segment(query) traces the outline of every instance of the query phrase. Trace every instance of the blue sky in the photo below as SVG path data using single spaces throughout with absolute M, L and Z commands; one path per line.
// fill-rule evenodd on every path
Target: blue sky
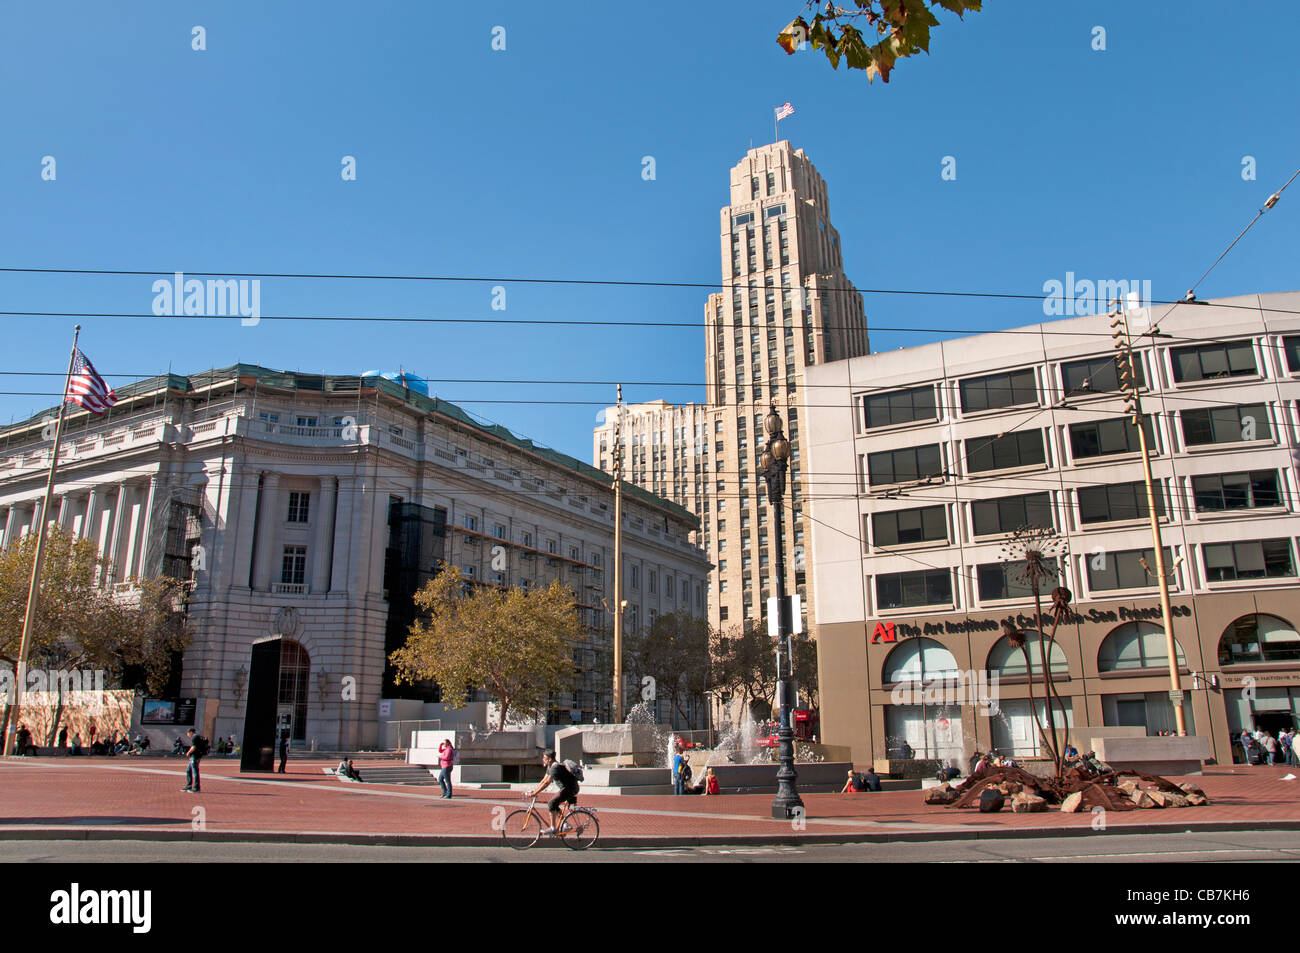
M 964 21 L 943 13 L 928 55 L 902 62 L 888 86 L 830 66 L 820 54 L 784 55 L 773 38 L 803 6 L 797 2 L 613 4 L 591 19 L 582 7 L 512 3 L 320 2 L 5 4 L 0 16 L 0 266 L 173 272 L 382 274 L 714 283 L 721 280 L 717 210 L 727 202 L 728 171 L 750 147 L 771 141 L 773 107 L 789 99 L 798 110 L 780 132 L 808 153 L 827 181 L 848 275 L 859 287 L 1041 294 L 1044 281 L 1077 277 L 1150 280 L 1155 299 L 1178 298 L 1300 164 L 1300 133 L 1292 105 L 1300 5 L 1266 0 L 1241 7 L 1250 29 L 1225 22 L 1223 4 L 992 0 Z M 528 326 L 191 320 L 176 317 L 84 318 L 83 347 L 114 385 L 169 369 L 183 374 L 241 361 L 313 373 L 405 368 L 426 377 L 681 382 L 689 387 L 628 386 L 628 399 L 703 399 L 703 289 L 506 284 L 506 311 L 491 310 L 493 280 L 466 283 L 264 279 L 260 290 L 263 315 L 376 315 L 688 323 L 674 328 Z M 588 460 L 594 416 L 613 386 L 445 384 L 430 389 L 520 433 Z M 874 351 L 935 340 L 934 328 L 997 329 L 1042 321 L 1042 302 L 871 294 L 865 299 Z M 1198 289 L 1201 297 L 1296 289 L 1300 220 L 1298 184 Z M 150 313 L 154 277 L 0 274 L 0 311 Z M 73 319 L 7 317 L 0 391 L 58 393 L 58 378 L 14 376 L 13 371 L 64 372 Z M 0 395 L 0 420 L 53 405 L 54 396 Z M 342 156 L 356 157 L 356 181 L 340 178 Z M 205 27 L 206 51 L 191 49 L 193 26 Z M 941 179 L 943 156 L 956 158 L 956 180 Z M 54 156 L 56 179 L 42 180 L 42 157 Z M 1106 50 L 1092 50 L 1094 26 L 1106 29 Z M 642 179 L 642 156 L 654 156 L 656 178 Z M 495 26 L 505 27 L 505 51 L 491 49 Z M 1257 179 L 1242 179 L 1244 156 L 1254 157 Z

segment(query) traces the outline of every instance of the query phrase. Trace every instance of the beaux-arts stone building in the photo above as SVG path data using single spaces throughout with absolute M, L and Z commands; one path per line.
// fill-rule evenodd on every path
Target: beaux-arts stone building
M 103 584 L 127 587 L 130 576 L 164 574 L 195 581 L 188 610 L 194 642 L 184 654 L 181 696 L 198 699 L 198 727 L 211 735 L 243 737 L 253 643 L 280 640 L 278 681 L 270 711 L 289 722 L 295 741 L 345 748 L 374 745 L 380 737 L 381 699 L 412 695 L 395 690 L 385 658 L 403 642 L 412 615 L 411 596 L 446 561 L 480 584 L 544 587 L 557 578 L 575 589 L 589 639 L 575 652 L 576 692 L 553 700 L 550 721 L 607 720 L 612 686 L 608 682 L 611 618 L 605 608 L 606 570 L 613 562 L 613 491 L 607 475 L 573 459 L 471 418 L 457 407 L 380 377 L 304 375 L 241 364 L 188 377 L 170 374 L 118 388 L 119 404 L 99 419 L 77 410 L 68 415 L 50 521 L 94 542 L 115 567 Z M 682 508 L 631 486 L 625 488 L 625 564 L 644 582 L 625 591 L 633 626 L 679 609 L 705 614 L 708 563 L 692 539 L 699 522 Z M 0 437 L 0 522 L 4 545 L 37 525 L 49 460 L 52 410 L 6 429 Z

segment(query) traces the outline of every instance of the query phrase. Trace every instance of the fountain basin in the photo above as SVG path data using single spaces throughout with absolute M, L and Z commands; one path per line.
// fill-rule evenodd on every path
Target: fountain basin
M 776 775 L 780 765 L 774 763 L 744 764 L 714 764 L 709 765 L 718 781 L 722 793 L 776 793 L 778 785 Z M 852 762 L 814 762 L 794 764 L 797 776 L 796 783 L 798 790 L 812 793 L 837 792 L 843 788 L 849 771 L 853 769 Z

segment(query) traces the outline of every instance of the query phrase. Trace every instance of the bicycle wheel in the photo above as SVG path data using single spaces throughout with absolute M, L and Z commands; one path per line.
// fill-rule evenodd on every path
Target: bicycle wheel
M 532 809 L 517 809 L 505 817 L 501 831 L 504 842 L 513 849 L 525 850 L 533 846 L 541 836 L 542 826 L 540 819 Z
M 595 815 L 583 808 L 577 808 L 570 812 L 565 821 L 568 831 L 562 838 L 568 847 L 575 850 L 584 850 L 595 844 L 599 836 L 599 826 Z

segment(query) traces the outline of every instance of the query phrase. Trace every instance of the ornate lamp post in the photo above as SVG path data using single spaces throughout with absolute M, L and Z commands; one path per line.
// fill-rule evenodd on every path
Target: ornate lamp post
M 764 424 L 768 439 L 760 460 L 761 476 L 767 484 L 769 500 L 773 506 L 776 529 L 775 587 L 778 610 L 778 628 L 776 664 L 778 681 L 779 721 L 778 737 L 779 767 L 777 774 L 778 790 L 772 806 L 772 817 L 779 819 L 788 819 L 803 811 L 803 803 L 796 790 L 797 774 L 794 767 L 794 738 L 791 724 L 793 643 L 791 620 L 787 619 L 783 533 L 784 522 L 782 506 L 790 448 L 783 432 L 782 420 L 773 402 Z

